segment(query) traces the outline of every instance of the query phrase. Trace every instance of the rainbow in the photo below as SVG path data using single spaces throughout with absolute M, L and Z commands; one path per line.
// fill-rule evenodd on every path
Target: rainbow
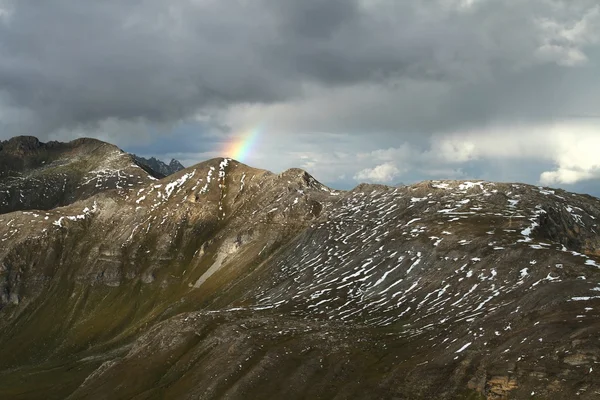
M 232 158 L 238 161 L 242 162 L 246 161 L 249 154 L 254 147 L 259 136 L 260 132 L 259 127 L 254 129 L 246 132 L 236 137 L 232 140 L 226 143 L 224 151 L 226 157 Z

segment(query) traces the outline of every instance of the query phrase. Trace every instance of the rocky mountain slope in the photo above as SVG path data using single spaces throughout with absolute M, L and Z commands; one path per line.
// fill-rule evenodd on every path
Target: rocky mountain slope
M 124 190 L 138 184 L 143 184 L 162 176 L 139 163 L 115 146 L 93 139 L 78 139 L 68 143 L 53 142 L 43 143 L 34 137 L 20 136 L 0 143 L 0 214 L 18 210 L 42 209 L 46 210 L 65 205 L 87 198 L 108 189 L 117 189 Z
M 153 157 L 149 158 L 149 159 L 135 155 L 133 155 L 134 158 L 138 163 L 147 167 L 153 171 L 157 172 L 161 177 L 165 177 L 171 175 L 186 168 L 176 159 L 171 159 L 170 163 L 167 164 L 160 160 Z
M 597 233 L 600 216 L 600 199 L 528 185 L 481 182 L 439 181 L 399 187 L 361 185 L 347 193 L 326 188 L 302 170 L 292 169 L 276 175 L 229 159 L 213 159 L 158 181 L 149 181 L 130 188 L 107 190 L 63 207 L 42 211 L 20 211 L 0 215 L 0 397 L 20 399 L 282 398 L 306 399 L 383 398 L 410 399 L 595 398 L 600 391 L 598 334 L 600 330 L 600 244 Z

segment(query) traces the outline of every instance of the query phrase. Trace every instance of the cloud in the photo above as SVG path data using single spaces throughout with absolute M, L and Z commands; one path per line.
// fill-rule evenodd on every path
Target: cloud
M 523 91 L 539 88 L 562 79 L 578 80 L 562 69 L 550 69 L 541 77 L 536 69 L 560 65 L 580 65 L 590 60 L 589 49 L 598 42 L 598 6 L 592 1 L 569 2 L 538 0 L 509 5 L 501 2 L 436 0 L 425 2 L 346 0 L 261 0 L 250 2 L 240 0 L 106 1 L 83 6 L 78 0 L 62 0 L 55 3 L 2 0 L 0 28 L 0 90 L 5 96 L 4 106 L 22 110 L 30 114 L 28 129 L 45 134 L 56 130 L 97 125 L 106 119 L 125 121 L 147 120 L 153 123 L 173 123 L 202 112 L 209 113 L 246 104 L 286 106 L 304 102 L 305 116 L 316 118 L 306 125 L 337 125 L 318 114 L 319 96 L 332 90 L 329 100 L 345 96 L 336 106 L 340 115 L 367 116 L 367 121 L 380 120 L 380 129 L 417 129 L 422 132 L 493 117 L 494 111 L 506 112 L 508 91 L 526 83 Z M 556 107 L 548 98 L 541 98 L 538 113 L 549 115 Z M 24 124 L 16 122 L 10 126 L 16 130 Z M 340 130 L 348 126 L 338 123 Z
M 443 138 L 432 146 L 439 152 L 441 157 L 452 162 L 463 162 L 468 159 L 497 159 L 514 160 L 525 159 L 554 164 L 554 169 L 541 172 L 539 176 L 539 182 L 546 185 L 567 184 L 572 184 L 587 180 L 600 178 L 600 163 L 598 159 L 596 150 L 600 145 L 600 121 L 595 120 L 583 121 L 571 120 L 571 121 L 535 126 L 517 126 L 491 129 L 486 132 L 468 133 Z M 461 150 L 455 152 L 456 147 Z
M 540 177 L 540 182 L 546 185 L 567 184 L 572 184 L 588 180 L 600 178 L 600 162 L 597 151 L 600 145 L 600 124 L 594 127 L 584 127 L 579 134 L 573 132 L 565 133 L 556 138 L 556 145 L 557 149 L 554 161 L 556 166 L 555 170 L 543 172 Z
M 400 176 L 401 172 L 392 162 L 388 162 L 369 169 L 369 168 L 361 170 L 355 175 L 354 179 L 361 181 L 367 181 L 374 182 L 389 183 L 399 176 Z
M 551 166 L 549 170 L 539 170 L 537 182 L 546 185 L 571 185 L 585 180 L 600 179 L 600 161 L 597 156 L 597 150 L 600 146 L 600 121 L 573 121 L 534 126 L 528 125 L 497 126 L 431 137 L 428 144 L 420 147 L 405 143 L 398 147 L 377 150 L 366 153 L 358 154 L 358 159 L 367 160 L 375 164 L 385 160 L 385 169 L 376 170 L 379 166 L 363 169 L 354 177 L 359 180 L 364 179 L 375 180 L 378 171 L 381 176 L 393 166 L 427 175 L 435 175 L 439 178 L 450 178 L 464 173 L 461 169 L 470 164 L 485 162 L 495 164 L 496 168 L 506 168 L 511 169 L 510 164 L 526 161 L 530 164 L 537 164 L 539 168 Z M 496 171 L 496 175 L 502 175 L 501 171 Z M 513 170 L 512 174 L 520 172 Z

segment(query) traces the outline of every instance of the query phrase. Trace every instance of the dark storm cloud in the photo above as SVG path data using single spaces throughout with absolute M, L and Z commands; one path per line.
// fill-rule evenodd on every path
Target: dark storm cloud
M 409 2 L 386 0 L 176 0 L 170 1 L 154 0 L 83 2 L 76 0 L 39 1 L 0 0 L 0 51 L 0 88 L 4 107 L 26 113 L 36 134 L 97 124 L 109 118 L 126 121 L 175 122 L 193 115 L 247 103 L 284 103 L 307 97 L 306 86 L 325 90 L 373 84 L 396 92 L 380 100 L 411 105 L 400 109 L 382 103 L 382 110 L 368 109 L 358 113 L 352 106 L 360 96 L 360 89 L 336 105 L 348 113 L 354 127 L 375 125 L 382 131 L 426 133 L 497 119 L 526 118 L 543 119 L 555 116 L 557 112 L 586 113 L 598 95 L 583 95 L 567 104 L 576 91 L 589 84 L 588 78 L 598 71 L 590 66 L 572 72 L 573 65 L 585 64 L 586 50 L 596 43 L 598 12 L 593 1 L 563 1 L 537 0 L 517 3 L 480 0 L 433 0 Z M 417 90 L 404 95 L 402 84 L 428 81 L 439 87 L 431 92 Z M 582 103 L 582 108 L 569 105 Z
M 243 2 L 231 3 L 227 6 L 212 3 L 205 6 L 186 2 L 139 1 L 133 2 L 116 1 L 84 3 L 64 0 L 56 2 L 14 2 L 12 15 L 6 24 L 0 24 L 0 89 L 7 93 L 12 105 L 32 110 L 37 117 L 51 128 L 94 122 L 110 117 L 122 119 L 144 118 L 157 121 L 178 119 L 208 105 L 217 105 L 248 101 L 274 101 L 287 95 L 289 85 L 275 76 L 262 63 L 260 54 L 251 46 L 253 41 L 261 42 L 263 33 L 251 25 L 261 23 L 257 10 L 247 10 Z

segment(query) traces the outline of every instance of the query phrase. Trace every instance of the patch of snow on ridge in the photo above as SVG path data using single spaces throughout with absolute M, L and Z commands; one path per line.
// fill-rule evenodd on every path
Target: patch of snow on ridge
M 481 182 L 473 182 L 468 181 L 461 183 L 458 187 L 459 190 L 463 191 L 471 189 L 477 186 L 479 186 L 483 191 L 483 183 Z
M 245 184 L 245 182 L 246 174 L 244 173 L 241 178 L 240 183 L 240 192 L 243 191 Z
M 460 353 L 470 346 L 473 343 L 471 342 L 466 343 L 468 344 L 463 345 L 460 349 L 456 351 L 456 353 Z
M 190 173 L 187 173 L 182 176 L 178 179 L 170 183 L 165 186 L 165 191 L 166 199 L 168 199 L 171 195 L 173 191 L 176 187 L 179 188 L 189 179 L 194 176 L 194 175 L 196 171 L 195 170 Z
M 406 227 L 410 225 L 414 222 L 421 220 L 421 218 L 415 218 L 411 220 L 404 226 Z
M 225 169 L 228 165 L 229 163 L 229 159 L 226 158 L 222 160 L 219 165 L 219 174 L 218 174 L 221 179 L 225 177 Z
M 450 189 L 450 185 L 447 183 L 437 182 L 432 185 L 433 188 L 444 189 Z
M 546 213 L 546 211 L 540 208 L 542 207 L 538 205 L 537 207 L 536 205 L 536 210 L 533 217 L 529 219 L 532 223 L 530 226 L 522 230 L 521 233 L 524 237 L 523 239 L 518 240 L 518 242 L 523 242 L 527 243 L 532 241 L 532 238 L 530 236 L 533 232 L 536 227 L 539 227 L 538 218 L 541 215 Z

